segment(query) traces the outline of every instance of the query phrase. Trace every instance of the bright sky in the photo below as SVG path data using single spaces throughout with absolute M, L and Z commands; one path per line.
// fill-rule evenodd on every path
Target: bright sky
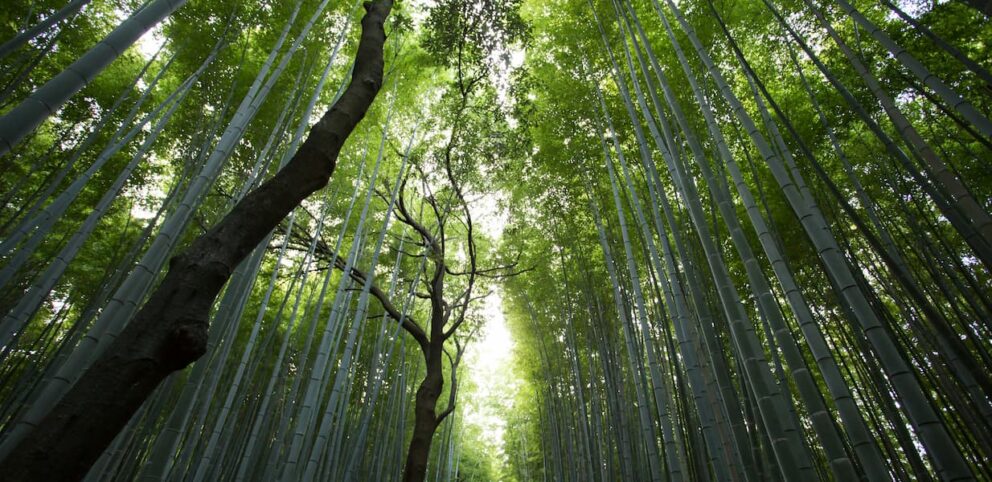
M 136 191 L 135 198 L 145 201 L 145 203 L 133 203 L 130 214 L 137 219 L 151 219 L 156 214 L 151 205 L 156 204 L 155 200 L 160 200 L 166 195 L 162 188 L 167 183 L 162 176 L 156 176 L 155 181 L 132 188 Z M 161 47 L 166 39 L 161 35 L 162 29 L 162 24 L 158 24 L 140 37 L 135 45 L 141 55 L 146 59 L 150 59 Z M 120 20 L 126 19 L 130 13 L 118 9 L 114 12 Z M 139 80 L 139 88 L 145 88 L 144 80 Z M 161 163 L 152 155 L 151 163 Z
M 160 35 L 161 31 L 161 26 L 156 26 L 154 29 L 144 34 L 137 42 L 137 47 L 144 58 L 149 58 L 155 54 L 164 42 L 166 40 Z
M 485 323 L 478 337 L 467 347 L 461 375 L 469 380 L 474 389 L 461 392 L 459 402 L 462 406 L 463 422 L 468 425 L 478 427 L 486 452 L 496 460 L 505 463 L 506 457 L 503 439 L 507 423 L 505 416 L 519 388 L 519 382 L 511 369 L 512 354 L 514 342 L 505 320 L 501 287 L 495 286 L 490 296 L 484 300 L 482 311 Z M 501 193 L 491 192 L 474 198 L 470 208 L 480 231 L 497 243 L 508 221 L 507 213 L 499 207 Z
M 150 30 L 140 37 L 136 44 L 139 51 L 146 59 L 154 55 L 157 50 L 161 47 L 165 40 L 161 34 L 162 30 L 162 24 L 158 23 Z M 121 21 L 125 20 L 131 13 L 116 8 L 115 14 Z
M 465 371 L 462 376 L 466 376 L 475 388 L 474 392 L 461 392 L 459 403 L 463 404 L 464 423 L 481 428 L 485 450 L 497 460 L 506 461 L 503 439 L 507 421 L 504 416 L 519 387 L 519 382 L 513 375 L 510 365 L 514 343 L 510 332 L 507 327 L 502 309 L 502 292 L 498 289 L 486 300 L 483 312 L 486 320 L 481 336 L 467 348 L 463 366 Z
M 475 388 L 474 392 L 463 392 L 459 403 L 463 404 L 464 423 L 480 428 L 487 453 L 503 463 L 507 461 L 504 447 L 504 435 L 507 423 L 505 416 L 519 388 L 520 381 L 515 377 L 511 369 L 512 354 L 514 342 L 506 323 L 502 307 L 503 302 L 501 288 L 497 286 L 486 300 L 483 309 L 485 324 L 479 337 L 466 350 L 466 358 L 463 365 L 467 377 Z M 471 206 L 472 214 L 481 231 L 497 243 L 508 221 L 507 213 L 499 208 L 500 192 L 489 192 L 475 199 Z M 499 101 L 507 103 L 511 72 L 523 65 L 525 58 L 524 50 L 510 48 L 510 66 L 497 69 L 495 82 Z

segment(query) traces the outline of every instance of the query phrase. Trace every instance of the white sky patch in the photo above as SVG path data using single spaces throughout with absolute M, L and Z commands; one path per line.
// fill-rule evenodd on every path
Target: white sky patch
M 162 22 L 156 24 L 153 28 L 146 32 L 135 42 L 134 47 L 136 47 L 143 58 L 150 59 L 159 49 L 164 43 L 166 39 L 162 34 Z M 119 23 L 128 19 L 133 13 L 118 8 L 114 8 L 113 13 Z
M 522 49 L 511 49 L 510 63 L 512 68 L 515 69 L 520 67 L 523 65 L 525 58 L 525 51 Z
M 437 5 L 435 0 L 415 0 L 410 3 L 410 12 L 416 26 L 421 26 L 426 19 L 431 8 Z
M 495 68 L 493 74 L 493 80 L 499 102 L 505 105 L 510 104 L 509 91 L 513 73 L 524 64 L 526 54 L 524 50 L 516 46 L 510 45 L 505 52 L 508 53 L 509 62 L 505 64 L 497 57 L 504 52 L 498 51 L 493 53 L 493 58 L 490 59 L 491 63 Z
M 150 59 L 159 49 L 165 43 L 165 38 L 162 34 L 162 23 L 158 23 L 153 28 L 146 32 L 136 41 L 135 46 L 144 59 Z M 121 21 L 125 20 L 132 14 L 118 8 L 114 10 L 115 16 Z
M 467 349 L 467 355 L 476 359 L 477 363 L 473 364 L 476 374 L 489 376 L 498 376 L 500 369 L 504 367 L 511 357 L 513 342 L 511 335 L 506 325 L 504 314 L 502 310 L 502 291 L 498 289 L 484 301 L 483 313 L 486 319 L 486 324 L 483 330 L 481 339 Z
M 160 205 L 166 196 L 166 191 L 162 188 L 166 186 L 171 178 L 171 174 L 163 174 L 153 174 L 153 178 L 148 182 L 133 186 L 131 195 L 134 202 L 131 207 L 130 214 L 133 218 L 141 220 L 148 220 L 153 218 L 157 212 Z M 152 153 L 147 156 L 146 162 L 150 165 L 154 165 L 163 166 L 165 162 Z
M 519 380 L 513 375 L 510 365 L 514 343 L 506 323 L 502 307 L 502 292 L 497 288 L 485 301 L 483 309 L 485 324 L 479 337 L 467 347 L 465 357 L 466 374 L 475 387 L 470 400 L 465 400 L 464 423 L 480 427 L 486 451 L 501 461 L 505 461 L 506 453 L 503 446 L 503 441 L 507 423 L 504 417 L 519 387 Z
M 471 208 L 480 229 L 485 235 L 494 240 L 500 238 L 505 227 L 508 222 L 508 214 L 505 209 L 500 209 L 500 193 L 487 193 L 487 194 L 473 201 Z
M 519 389 L 521 381 L 514 374 L 511 366 L 514 343 L 506 322 L 502 307 L 503 302 L 501 288 L 497 285 L 482 309 L 485 324 L 479 336 L 468 346 L 465 356 L 465 373 L 475 390 L 462 396 L 464 423 L 480 428 L 486 452 L 501 463 L 506 464 L 507 454 L 504 445 L 504 436 L 507 426 L 506 416 Z M 471 200 L 472 215 L 479 230 L 495 242 L 499 241 L 509 220 L 508 212 L 500 206 L 506 194 L 499 191 L 488 191 Z M 502 51 L 493 52 L 494 56 L 490 60 L 494 70 L 491 74 L 499 103 L 506 107 L 512 101 L 509 94 L 513 72 L 525 63 L 526 52 L 518 46 L 511 45 Z M 502 52 L 507 54 L 508 62 L 504 63 L 499 57 Z M 508 118 L 510 125 L 515 127 L 516 119 Z M 433 4 L 433 0 L 421 0 L 429 6 Z M 483 177 L 487 177 L 490 173 L 483 172 Z
M 162 34 L 161 23 L 155 27 L 140 37 L 136 44 L 136 46 L 141 55 L 146 59 L 151 58 L 161 47 L 166 40 Z
M 926 1 L 916 0 L 897 0 L 894 2 L 900 10 L 902 10 L 911 16 L 917 18 L 928 12 L 937 5 L 947 3 L 947 0 Z M 887 15 L 890 20 L 895 20 L 900 17 L 890 10 L 887 10 Z

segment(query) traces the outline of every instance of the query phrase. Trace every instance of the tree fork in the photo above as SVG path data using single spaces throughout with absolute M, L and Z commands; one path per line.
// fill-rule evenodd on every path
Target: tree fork
M 379 91 L 383 80 L 385 31 L 384 23 L 392 8 L 393 0 L 365 2 L 365 13 L 351 81 L 340 98 L 311 129 L 308 138 L 285 167 L 238 203 L 214 228 L 199 237 L 183 252 L 171 259 L 168 273 L 146 303 L 104 353 L 80 378 L 55 407 L 0 465 L 0 473 L 8 481 L 44 480 L 49 481 L 81 480 L 92 465 L 163 379 L 200 358 L 206 352 L 209 311 L 216 297 L 236 267 L 278 223 L 311 194 L 328 184 L 343 144 L 367 112 Z

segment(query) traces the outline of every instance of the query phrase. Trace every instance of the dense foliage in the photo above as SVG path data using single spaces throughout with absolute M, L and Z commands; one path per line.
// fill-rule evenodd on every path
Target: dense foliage
M 992 19 L 963 1 L 881 0 L 605 0 L 397 1 L 386 23 L 386 76 L 373 108 L 346 142 L 329 185 L 294 210 L 238 268 L 213 307 L 208 354 L 161 384 L 88 474 L 93 480 L 399 480 L 414 430 L 414 401 L 426 370 L 424 345 L 403 330 L 394 310 L 426 327 L 438 308 L 460 322 L 445 349 L 439 408 L 455 407 L 433 433 L 427 477 L 433 480 L 992 480 L 992 74 Z M 65 18 L 15 48 L 0 47 L 0 139 L 11 145 L 0 168 L 0 461 L 113 340 L 165 273 L 169 259 L 294 156 L 310 125 L 342 94 L 352 68 L 363 9 L 360 2 L 191 0 L 125 51 L 21 141 L 5 137 L 12 110 L 146 3 L 127 0 L 9 0 L 0 12 L 0 39 L 12 39 L 64 8 Z M 474 378 L 472 364 L 496 348 L 486 335 L 499 315 L 486 308 L 485 296 L 498 296 L 514 341 L 510 366 L 492 379 Z M 428 282 L 432 266 L 445 266 L 445 301 L 439 305 Z M 498 414 L 499 423 L 479 423 L 479 414 Z

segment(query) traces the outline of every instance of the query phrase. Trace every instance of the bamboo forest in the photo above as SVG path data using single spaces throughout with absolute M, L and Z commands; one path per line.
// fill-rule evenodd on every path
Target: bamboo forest
M 3 0 L 0 4 L 0 481 L 19 482 L 98 481 L 389 481 L 619 482 L 992 481 L 992 0 Z

